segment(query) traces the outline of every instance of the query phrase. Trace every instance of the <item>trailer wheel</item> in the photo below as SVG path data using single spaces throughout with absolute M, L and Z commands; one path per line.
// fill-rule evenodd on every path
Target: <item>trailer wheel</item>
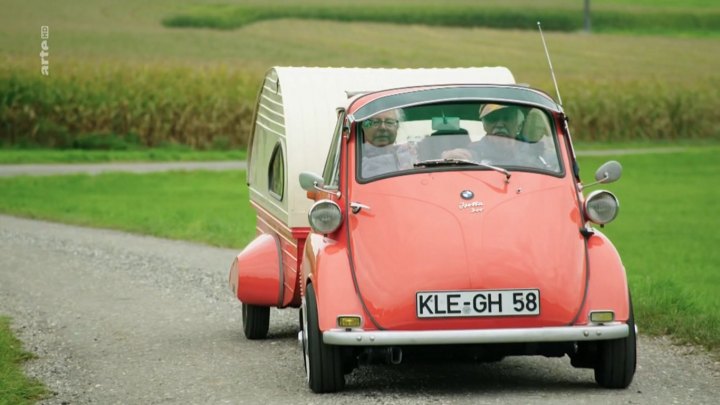
M 302 335 L 303 351 L 307 382 L 313 392 L 318 393 L 336 392 L 343 389 L 345 383 L 341 349 L 340 347 L 326 344 L 322 341 L 322 337 L 319 326 L 316 298 L 313 287 L 309 284 L 307 288 L 305 297 L 303 297 L 302 319 L 303 325 Z
M 597 362 L 594 369 L 595 380 L 601 386 L 606 388 L 623 389 L 628 387 L 632 381 L 636 368 L 636 335 L 632 302 L 630 298 L 630 315 L 628 320 L 629 334 L 626 338 L 605 341 L 599 342 Z
M 250 304 L 242 303 L 242 320 L 244 333 L 247 339 L 253 340 L 266 338 L 268 333 L 270 313 L 270 307 L 260 306 Z

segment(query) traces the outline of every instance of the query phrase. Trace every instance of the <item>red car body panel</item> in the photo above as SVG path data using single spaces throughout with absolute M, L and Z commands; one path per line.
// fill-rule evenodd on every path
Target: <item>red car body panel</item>
M 583 238 L 578 231 L 581 226 L 573 189 L 562 179 L 530 173 L 514 172 L 511 184 L 506 184 L 504 176 L 492 171 L 454 171 L 401 176 L 354 187 L 352 198 L 373 208 L 356 215 L 350 215 L 349 224 L 352 230 L 352 249 L 359 289 L 368 308 L 378 325 L 388 329 L 416 330 L 427 328 L 464 329 L 470 328 L 556 326 L 570 324 L 580 308 L 585 290 L 585 259 Z M 516 289 L 539 288 L 541 292 L 541 317 L 418 319 L 415 312 L 415 294 L 419 291 Z M 482 204 L 482 208 L 469 206 L 459 195 L 459 191 L 470 188 L 475 192 L 475 201 Z M 418 192 L 434 198 L 417 199 Z M 557 221 L 558 216 L 569 220 Z
M 615 320 L 625 322 L 629 319 L 629 292 L 625 269 L 617 250 L 604 234 L 596 230 L 594 234 L 588 241 L 588 248 L 590 276 L 586 304 L 576 322 L 580 324 L 588 322 L 588 314 L 590 310 L 611 309 L 615 311 Z
M 335 242 L 320 235 L 312 234 L 306 241 L 305 250 L 306 257 L 303 262 L 303 273 L 306 277 L 306 283 L 313 283 L 315 289 L 319 307 L 333 309 L 326 311 L 319 311 L 319 324 L 322 331 L 337 327 L 337 316 L 355 314 L 360 315 L 364 312 L 353 283 L 351 270 L 348 260 L 348 250 L 339 242 Z M 362 316 L 365 321 L 365 325 L 372 329 L 372 324 L 367 321 L 367 316 Z

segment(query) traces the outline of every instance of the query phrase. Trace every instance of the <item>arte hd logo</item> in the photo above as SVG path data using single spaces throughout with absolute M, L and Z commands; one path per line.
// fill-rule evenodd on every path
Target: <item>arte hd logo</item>
M 49 76 L 49 46 L 48 42 L 49 40 L 49 26 L 41 26 L 41 51 L 39 55 L 41 59 L 41 73 L 45 76 Z

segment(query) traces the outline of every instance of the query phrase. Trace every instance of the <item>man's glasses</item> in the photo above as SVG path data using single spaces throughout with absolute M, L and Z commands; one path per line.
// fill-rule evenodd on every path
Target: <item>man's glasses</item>
M 387 127 L 391 128 L 398 127 L 399 123 L 398 119 L 391 119 L 371 119 L 363 121 L 363 128 L 377 128 L 384 124 Z

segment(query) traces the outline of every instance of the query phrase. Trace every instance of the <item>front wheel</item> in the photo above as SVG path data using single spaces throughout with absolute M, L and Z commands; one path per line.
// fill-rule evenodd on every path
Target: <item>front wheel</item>
M 244 333 L 247 339 L 255 340 L 266 338 L 269 330 L 270 307 L 260 306 L 250 304 L 242 303 L 242 320 Z
M 322 335 L 319 328 L 317 305 L 316 297 L 312 285 L 308 284 L 305 296 L 303 298 L 301 314 L 302 318 L 302 335 L 304 360 L 307 382 L 312 391 L 316 393 L 336 392 L 342 390 L 345 385 L 343 364 L 340 347 L 326 344 L 322 341 Z
M 629 334 L 626 338 L 604 341 L 600 342 L 598 348 L 598 355 L 597 362 L 594 368 L 595 381 L 601 386 L 607 388 L 623 389 L 628 387 L 632 381 L 636 368 L 636 335 L 634 319 L 634 313 L 631 298 L 630 301 L 630 310 L 628 322 Z

